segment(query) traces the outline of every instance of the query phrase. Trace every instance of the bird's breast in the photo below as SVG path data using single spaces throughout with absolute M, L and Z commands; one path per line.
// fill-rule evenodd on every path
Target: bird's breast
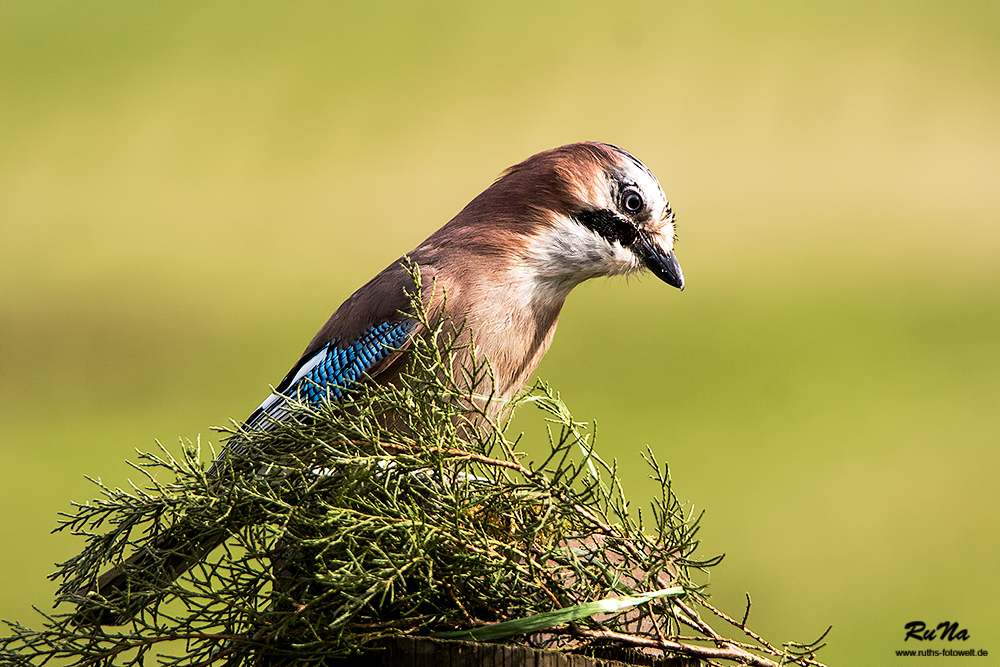
M 470 296 L 479 306 L 466 308 L 464 303 L 453 304 L 449 298 L 448 316 L 454 319 L 457 313 L 462 313 L 477 355 L 487 359 L 493 371 L 495 395 L 500 398 L 510 398 L 526 384 L 551 344 L 555 332 L 562 303 L 542 302 L 535 300 L 512 280 L 504 280 L 474 291 L 479 293 L 478 297 L 465 292 L 466 297 Z M 471 361 L 471 350 L 462 351 L 463 362 Z

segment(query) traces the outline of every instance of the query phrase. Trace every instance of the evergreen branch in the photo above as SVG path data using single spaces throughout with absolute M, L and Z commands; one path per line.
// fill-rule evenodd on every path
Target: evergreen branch
M 699 515 L 676 499 L 667 469 L 647 450 L 645 457 L 659 489 L 648 531 L 641 512 L 632 512 L 615 463 L 599 457 L 595 429 L 575 419 L 557 394 L 541 382 L 498 411 L 490 364 L 478 355 L 465 325 L 446 320 L 434 284 L 423 290 L 417 281 L 413 296 L 414 317 L 423 331 L 408 351 L 408 370 L 391 386 L 359 383 L 345 399 L 306 406 L 289 397 L 286 420 L 254 431 L 237 426 L 224 431 L 241 452 L 208 474 L 200 441 L 138 454 L 132 466 L 144 483 L 113 490 L 94 479 L 100 497 L 61 513 L 57 529 L 81 537 L 82 551 L 56 566 L 57 602 L 76 609 L 42 615 L 39 630 L 8 621 L 9 636 L 0 637 L 0 662 L 22 666 L 58 661 L 76 667 L 139 666 L 155 645 L 163 667 L 248 666 L 263 661 L 304 667 L 364 649 L 387 635 L 451 633 L 498 638 L 514 631 L 529 645 L 579 650 L 604 642 L 760 667 L 791 663 L 818 666 L 812 657 L 821 644 L 772 643 L 709 604 L 696 578 L 722 558 L 697 556 Z M 514 409 L 533 404 L 546 421 L 549 449 L 538 463 L 525 464 L 516 452 L 519 438 L 508 435 Z M 111 565 L 124 571 L 128 585 L 106 599 L 93 592 L 95 580 Z M 704 609 L 753 641 L 730 640 L 698 615 Z M 130 617 L 128 625 L 111 634 L 92 621 L 109 617 Z M 458 350 L 471 351 L 472 362 L 459 369 L 453 361 Z M 667 589 L 673 597 L 657 601 L 648 597 Z

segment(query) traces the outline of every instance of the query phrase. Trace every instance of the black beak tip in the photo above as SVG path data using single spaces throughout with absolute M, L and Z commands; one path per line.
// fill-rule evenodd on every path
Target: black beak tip
M 682 270 L 673 252 L 655 258 L 655 260 L 648 263 L 650 268 L 656 276 L 668 284 L 677 288 L 682 292 L 685 287 L 685 281 Z
M 634 250 L 651 272 L 664 282 L 683 291 L 686 283 L 679 263 L 673 251 L 666 252 L 660 245 L 643 235 L 639 240 Z

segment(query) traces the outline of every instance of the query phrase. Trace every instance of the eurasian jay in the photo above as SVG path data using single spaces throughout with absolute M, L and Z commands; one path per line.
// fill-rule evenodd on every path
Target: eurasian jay
M 593 277 L 631 274 L 647 268 L 667 283 L 683 290 L 684 278 L 673 251 L 675 235 L 674 214 L 656 178 L 640 161 L 622 149 L 603 143 L 578 143 L 539 153 L 512 167 L 437 232 L 355 292 L 322 327 L 275 391 L 249 418 L 246 425 L 255 426 L 267 417 L 279 418 L 287 395 L 318 402 L 328 391 L 337 399 L 362 377 L 388 383 L 402 369 L 401 354 L 421 329 L 408 315 L 413 281 L 405 268 L 405 259 L 417 265 L 425 288 L 435 283 L 447 296 L 448 316 L 470 328 L 478 353 L 491 362 L 495 376 L 495 396 L 504 400 L 520 390 L 534 371 L 552 341 L 561 307 L 573 287 Z
M 313 338 L 298 361 L 245 423 L 250 429 L 284 417 L 287 397 L 310 403 L 328 396 L 339 398 L 360 380 L 389 383 L 401 372 L 407 348 L 421 332 L 419 323 L 410 316 L 413 281 L 406 265 L 417 266 L 423 286 L 437 285 L 447 296 L 448 318 L 464 322 L 475 342 L 477 353 L 491 362 L 494 379 L 493 396 L 501 400 L 513 396 L 526 383 L 550 345 L 564 301 L 575 286 L 592 277 L 633 274 L 647 268 L 666 283 L 683 290 L 685 281 L 673 251 L 675 238 L 674 214 L 656 178 L 636 157 L 613 145 L 587 142 L 561 146 L 535 155 L 510 168 L 452 219 L 412 251 L 389 266 L 350 296 Z M 100 578 L 95 589 L 106 598 L 126 585 L 125 573 L 115 568 Z

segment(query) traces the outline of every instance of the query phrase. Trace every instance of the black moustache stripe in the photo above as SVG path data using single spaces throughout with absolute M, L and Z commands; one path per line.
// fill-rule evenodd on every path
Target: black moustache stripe
M 636 228 L 631 222 L 612 211 L 607 209 L 593 209 L 580 212 L 576 217 L 580 223 L 603 237 L 610 243 L 616 242 L 625 247 L 631 247 L 638 238 L 638 232 Z

